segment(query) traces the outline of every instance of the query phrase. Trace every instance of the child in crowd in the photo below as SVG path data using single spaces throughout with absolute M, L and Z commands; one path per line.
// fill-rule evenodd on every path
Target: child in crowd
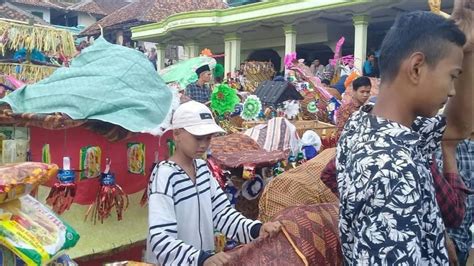
M 467 97 L 466 84 L 455 83 L 462 73 L 463 59 L 473 60 L 466 47 L 466 36 L 454 22 L 432 13 L 418 11 L 403 14 L 395 22 L 382 43 L 380 58 L 381 88 L 375 106 L 364 106 L 350 117 L 339 139 L 336 162 L 338 177 L 338 189 L 340 196 L 340 217 L 339 226 L 343 253 L 346 264 L 393 265 L 448 265 L 448 255 L 446 249 L 445 228 L 436 199 L 432 173 L 429 168 L 434 150 L 440 145 L 446 124 L 445 116 L 436 116 L 439 110 L 455 92 L 455 86 L 464 89 L 449 101 L 447 106 L 449 123 L 458 122 L 449 114 L 450 106 L 459 103 L 459 99 Z M 465 30 L 472 31 L 471 24 Z
M 211 112 L 205 105 L 194 101 L 190 101 L 183 104 L 175 111 L 172 121 L 172 126 L 176 148 L 176 152 L 170 159 L 159 164 L 151 174 L 149 188 L 149 233 L 147 247 L 147 261 L 161 265 L 224 265 L 229 262 L 229 255 L 222 253 L 212 255 L 214 251 L 214 228 L 223 233 L 229 238 L 234 239 L 241 243 L 249 243 L 257 238 L 275 234 L 282 228 L 279 222 L 262 224 L 258 221 L 249 220 L 232 208 L 227 197 L 211 174 L 206 162 L 200 158 L 208 150 L 213 134 L 225 132 L 215 122 Z

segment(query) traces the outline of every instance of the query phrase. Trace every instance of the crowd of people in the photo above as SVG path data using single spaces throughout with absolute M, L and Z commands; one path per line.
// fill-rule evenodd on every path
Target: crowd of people
M 363 75 L 352 82 L 352 96 L 339 110 L 337 117 L 337 154 L 326 167 L 321 178 L 340 199 L 339 233 L 344 260 L 347 265 L 447 265 L 451 263 L 466 265 L 472 241 L 471 227 L 474 211 L 473 193 L 474 185 L 474 145 L 472 83 L 474 38 L 472 20 L 472 1 L 456 1 L 452 19 L 447 19 L 433 13 L 419 11 L 402 14 L 387 33 L 377 59 L 374 53 L 369 53 L 363 67 Z M 176 149 L 175 155 L 155 168 L 151 176 L 150 191 L 148 254 L 149 260 L 160 265 L 227 265 L 230 258 L 226 253 L 213 254 L 213 231 L 218 229 L 229 238 L 245 243 L 277 233 L 281 230 L 281 223 L 263 223 L 247 219 L 231 207 L 224 193 L 214 179 L 201 155 L 208 149 L 213 135 L 223 131 L 214 121 L 212 113 L 205 104 L 209 104 L 211 71 L 208 65 L 195 70 L 200 79 L 186 88 L 185 95 L 194 100 L 183 104 L 176 110 L 172 123 Z M 336 71 L 332 65 L 324 66 L 316 58 L 310 66 L 313 73 L 327 86 Z M 380 94 L 374 99 L 370 99 L 371 82 L 369 78 L 381 75 Z M 346 69 L 339 69 L 341 78 L 348 75 L 353 65 Z M 454 240 L 454 250 L 449 248 Z

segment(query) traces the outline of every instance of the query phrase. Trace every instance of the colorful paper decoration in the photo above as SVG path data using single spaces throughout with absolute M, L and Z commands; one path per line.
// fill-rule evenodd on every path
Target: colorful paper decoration
M 48 144 L 44 144 L 42 150 L 42 162 L 45 163 L 49 163 L 47 164 L 51 163 L 51 162 L 50 145 Z
M 85 221 L 91 214 L 91 219 L 95 224 L 98 219 L 101 223 L 110 216 L 113 208 L 115 207 L 117 215 L 117 219 L 120 221 L 123 217 L 123 213 L 128 207 L 129 202 L 127 194 L 123 190 L 116 182 L 115 176 L 110 170 L 111 161 L 107 157 L 107 166 L 105 171 L 101 174 L 100 181 L 100 186 L 99 191 L 97 195 L 96 200 L 88 209 L 85 216 Z
M 317 101 L 312 101 L 307 104 L 307 109 L 309 113 L 313 113 L 313 114 L 318 112 L 317 103 Z
M 256 165 L 254 164 L 246 164 L 248 165 L 243 165 L 243 169 L 242 178 L 246 180 L 249 180 L 254 178 L 256 174 Z
M 175 152 L 175 142 L 171 139 L 167 139 L 168 150 L 168 154 L 169 158 L 173 156 Z
M 94 178 L 99 177 L 101 172 L 101 148 L 97 146 L 87 146 L 80 149 L 80 161 L 81 179 Z
M 145 174 L 145 145 L 142 143 L 128 143 L 127 146 L 127 159 L 128 171 L 133 174 Z
M 251 96 L 248 96 L 243 105 L 243 108 L 241 116 L 244 120 L 253 120 L 257 118 L 262 109 L 262 105 L 260 100 L 257 96 L 253 95 L 249 95 Z
M 76 192 L 77 187 L 75 181 L 75 171 L 70 169 L 70 157 L 63 157 L 63 169 L 60 169 L 57 176 L 57 182 L 53 185 L 47 198 L 46 199 L 46 203 L 51 206 L 52 210 L 58 214 L 62 214 L 64 212 L 69 209 L 73 202 Z
M 239 98 L 236 91 L 227 85 L 225 84 L 221 84 L 213 90 L 211 97 L 211 109 L 219 115 L 225 115 L 223 114 L 234 112 L 236 106 L 239 102 Z

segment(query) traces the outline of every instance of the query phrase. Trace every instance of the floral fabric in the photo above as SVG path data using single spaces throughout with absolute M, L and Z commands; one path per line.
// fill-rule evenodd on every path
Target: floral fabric
M 338 173 L 338 188 L 340 196 L 340 218 L 339 227 L 343 254 L 347 265 L 448 265 L 448 258 L 445 245 L 444 225 L 436 199 L 432 175 L 429 167 L 434 149 L 439 146 L 445 126 L 445 119 L 441 117 L 429 119 L 417 119 L 411 129 L 400 124 L 383 119 L 370 114 L 371 106 L 367 105 L 353 114 L 346 124 L 338 143 L 336 164 Z

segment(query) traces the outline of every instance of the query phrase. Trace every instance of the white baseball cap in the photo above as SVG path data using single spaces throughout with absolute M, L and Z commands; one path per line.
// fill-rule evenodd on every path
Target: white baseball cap
M 201 136 L 213 134 L 218 133 L 226 133 L 221 127 L 217 125 L 211 112 L 209 108 L 205 105 L 201 103 L 194 101 L 188 101 L 188 102 L 181 104 L 175 111 L 172 118 L 171 129 L 178 129 L 183 128 L 191 134 L 197 136 Z

